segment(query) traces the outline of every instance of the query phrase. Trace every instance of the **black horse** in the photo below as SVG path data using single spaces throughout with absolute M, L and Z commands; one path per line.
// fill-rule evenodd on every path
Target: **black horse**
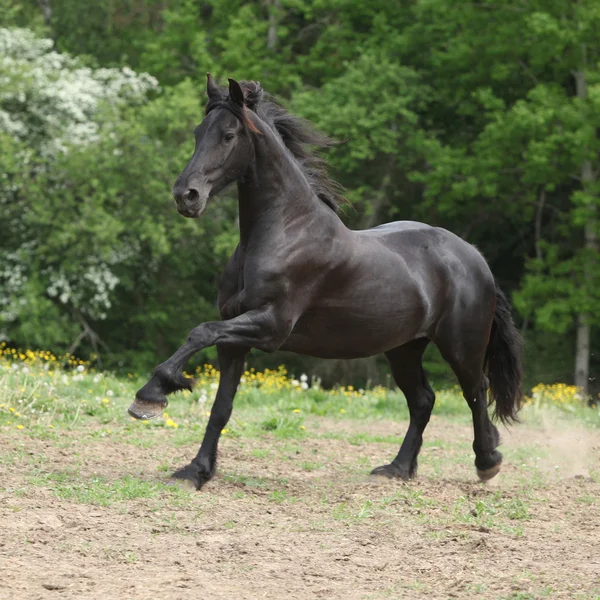
M 423 434 L 436 399 L 422 367 L 422 355 L 432 340 L 456 374 L 473 417 L 475 466 L 482 481 L 498 474 L 503 456 L 497 451 L 499 433 L 488 417 L 487 387 L 495 404 L 495 416 L 504 422 L 515 421 L 521 402 L 522 341 L 511 319 L 510 308 L 482 255 L 471 245 L 446 230 L 415 222 L 394 222 L 364 231 L 349 231 L 336 212 L 340 189 L 328 178 L 324 164 L 314 153 L 314 148 L 331 145 L 331 141 L 265 97 L 259 83 L 229 81 L 229 91 L 219 89 L 208 74 L 206 116 L 195 132 L 196 147 L 192 158 L 176 182 L 173 193 L 180 214 L 192 218 L 200 216 L 210 198 L 231 183 L 238 182 L 240 242 L 225 268 L 219 287 L 218 302 L 222 321 L 204 323 L 192 330 L 186 342 L 167 361 L 158 366 L 149 382 L 139 390 L 129 412 L 134 418 L 155 418 L 167 404 L 166 394 L 192 388 L 193 382 L 181 373 L 186 362 L 200 349 L 217 345 L 221 379 L 202 445 L 191 463 L 174 474 L 175 478 L 190 480 L 198 490 L 215 474 L 218 440 L 229 418 L 247 354 L 252 347 L 269 352 L 281 349 L 322 358 L 356 358 L 386 353 L 395 381 L 406 397 L 411 421 L 397 457 L 389 464 L 373 469 L 372 474 L 404 479 L 414 478 Z

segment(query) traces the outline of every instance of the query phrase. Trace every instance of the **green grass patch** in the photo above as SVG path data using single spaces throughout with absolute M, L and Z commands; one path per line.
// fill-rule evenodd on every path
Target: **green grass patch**
M 178 487 L 139 479 L 129 476 L 111 480 L 99 477 L 83 478 L 74 473 L 66 472 L 52 472 L 30 476 L 28 480 L 30 485 L 47 487 L 53 491 L 58 498 L 84 504 L 89 504 L 101 506 L 110 506 L 116 503 L 138 499 L 156 498 L 165 495 L 172 499 L 178 497 L 190 497 L 190 493 Z
M 89 435 L 101 437 L 112 435 L 116 430 L 123 431 L 132 438 L 129 442 L 144 446 L 146 437 L 130 434 L 157 428 L 169 430 L 175 445 L 186 445 L 198 442 L 206 425 L 219 374 L 212 368 L 199 371 L 196 375 L 199 382 L 195 391 L 174 395 L 163 418 L 148 422 L 134 422 L 125 411 L 145 379 L 133 374 L 120 378 L 110 373 L 94 372 L 86 365 L 74 360 L 61 361 L 44 352 L 9 353 L 0 348 L 0 427 L 43 439 L 55 439 L 57 429 L 79 430 L 83 424 L 98 429 Z M 231 437 L 258 437 L 269 435 L 279 439 L 297 439 L 317 433 L 309 431 L 308 417 L 325 417 L 343 420 L 406 420 L 409 416 L 404 397 L 399 391 L 378 387 L 362 390 L 343 387 L 325 391 L 315 382 L 297 381 L 288 377 L 284 368 L 277 371 L 245 372 L 236 397 L 234 417 L 223 433 Z M 529 423 L 542 425 L 550 417 L 558 422 L 577 423 L 590 428 L 600 428 L 600 410 L 584 406 L 570 386 L 536 386 L 532 398 L 523 409 L 523 419 Z M 470 419 L 469 410 L 458 387 L 438 391 L 433 414 L 460 421 Z M 401 436 L 379 436 L 357 433 L 345 437 L 354 445 L 375 442 L 400 444 Z

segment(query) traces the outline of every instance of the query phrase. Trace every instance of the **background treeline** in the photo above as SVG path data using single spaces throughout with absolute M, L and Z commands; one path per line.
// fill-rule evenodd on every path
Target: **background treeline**
M 342 215 L 349 226 L 361 228 L 396 219 L 414 219 L 444 226 L 478 246 L 487 257 L 501 287 L 511 295 L 519 325 L 527 336 L 527 383 L 563 381 L 594 388 L 600 342 L 595 334 L 600 315 L 597 233 L 600 103 L 600 3 L 594 0 L 447 1 L 331 0 L 93 0 L 0 1 L 0 336 L 13 345 L 99 355 L 105 367 L 146 371 L 172 352 L 198 322 L 217 317 L 215 299 L 218 274 L 236 242 L 236 205 L 233 193 L 214 202 L 203 219 L 189 222 L 175 213 L 169 189 L 193 150 L 192 130 L 201 118 L 206 71 L 220 78 L 257 79 L 289 109 L 311 120 L 330 136 L 349 140 L 329 153 L 332 168 L 353 204 Z M 386 371 L 375 359 L 350 363 L 256 354 L 252 359 L 257 367 L 285 361 L 294 370 L 320 374 L 328 384 L 338 380 L 363 386 L 367 379 L 384 381 Z M 427 362 L 440 385 L 448 374 L 433 351 Z M 207 350 L 198 360 L 214 360 L 214 350 Z

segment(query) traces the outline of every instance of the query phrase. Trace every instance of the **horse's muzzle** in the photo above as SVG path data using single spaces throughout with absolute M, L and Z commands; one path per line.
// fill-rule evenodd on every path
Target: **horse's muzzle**
M 197 189 L 191 188 L 182 193 L 175 190 L 172 192 L 175 200 L 178 212 L 183 216 L 190 218 L 196 218 L 202 213 L 206 205 L 208 198 L 208 194 L 201 194 Z

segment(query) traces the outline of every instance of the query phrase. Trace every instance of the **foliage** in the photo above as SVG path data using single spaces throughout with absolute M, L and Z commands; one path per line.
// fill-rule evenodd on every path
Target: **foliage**
M 168 0 L 100 0 L 92 5 L 71 0 L 54 0 L 34 5 L 16 0 L 0 0 L 0 81 L 0 222 L 0 337 L 16 346 L 47 347 L 88 357 L 94 352 L 111 367 L 146 370 L 168 356 L 199 321 L 216 318 L 215 289 L 219 273 L 237 240 L 235 204 L 231 194 L 214 201 L 204 219 L 193 224 L 178 217 L 168 199 L 171 186 L 193 149 L 191 132 L 202 116 L 204 75 L 208 70 L 219 78 L 257 79 L 292 111 L 314 121 L 327 134 L 346 142 L 334 148 L 328 157 L 352 204 L 342 216 L 350 226 L 365 227 L 396 218 L 421 220 L 450 229 L 481 248 L 502 287 L 510 292 L 529 343 L 530 384 L 570 378 L 576 317 L 583 315 L 594 328 L 600 319 L 598 260 L 588 236 L 597 235 L 600 77 L 597 32 L 600 9 L 592 0 L 476 3 L 470 1 L 416 0 L 401 4 L 350 0 L 269 0 L 265 2 Z M 383 381 L 385 362 L 327 367 L 310 359 L 286 357 L 290 369 L 314 371 L 326 380 L 365 386 L 368 380 Z M 436 382 L 448 381 L 448 372 L 433 352 L 427 358 Z M 281 359 L 253 354 L 251 365 L 272 368 Z M 593 334 L 591 356 L 593 370 L 598 342 Z M 214 360 L 214 350 L 201 354 L 198 361 Z

